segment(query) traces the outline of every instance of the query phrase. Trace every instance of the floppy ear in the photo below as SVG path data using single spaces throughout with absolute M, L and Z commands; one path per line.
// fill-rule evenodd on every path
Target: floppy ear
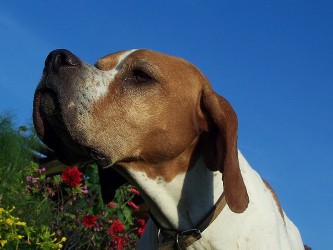
M 226 200 L 229 207 L 233 212 L 239 213 L 244 212 L 248 205 L 249 199 L 247 192 L 240 170 L 238 158 L 237 137 L 238 124 L 236 115 L 233 109 L 226 99 L 218 95 L 210 88 L 203 89 L 202 98 L 203 111 L 211 120 L 211 121 L 216 128 L 215 144 L 216 150 L 216 156 L 213 165 L 208 167 L 212 170 L 218 170 L 223 173 L 223 183 Z

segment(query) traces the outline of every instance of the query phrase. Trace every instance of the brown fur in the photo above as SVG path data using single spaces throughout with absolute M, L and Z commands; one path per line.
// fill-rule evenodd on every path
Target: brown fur
M 149 178 L 155 179 L 160 177 L 167 181 L 174 179 L 178 174 L 188 171 L 197 155 L 203 152 L 208 169 L 222 171 L 225 194 L 227 202 L 232 211 L 240 213 L 246 209 L 249 201 L 246 189 L 241 175 L 238 161 L 237 140 L 237 117 L 230 104 L 214 92 L 205 76 L 192 64 L 179 58 L 147 50 L 137 50 L 129 55 L 119 64 L 122 53 L 114 53 L 102 58 L 95 64 L 98 69 L 94 68 L 81 72 L 78 67 L 62 68 L 56 72 L 50 71 L 49 75 L 42 79 L 40 86 L 52 88 L 57 92 L 61 104 L 62 118 L 71 137 L 75 143 L 91 148 L 105 156 L 112 166 L 122 166 L 125 170 L 128 166 L 138 171 L 145 172 Z M 119 70 L 108 85 L 108 90 L 105 95 L 92 99 L 87 103 L 81 98 L 92 93 L 89 88 L 97 88 L 106 82 L 100 82 L 101 73 L 115 69 Z M 136 82 L 133 73 L 139 70 L 145 72 L 151 77 L 150 81 L 142 83 Z M 45 137 L 43 131 L 43 114 L 36 113 L 36 122 L 41 139 Z M 36 98 L 42 98 L 36 91 Z M 198 154 L 195 149 L 203 149 Z M 201 147 L 197 146 L 199 142 L 203 143 Z M 40 101 L 36 100 L 37 106 Z

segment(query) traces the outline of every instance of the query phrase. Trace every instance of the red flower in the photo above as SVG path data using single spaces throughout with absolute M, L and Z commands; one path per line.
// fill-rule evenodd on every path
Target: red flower
M 146 225 L 146 223 L 144 219 L 138 219 L 137 221 L 139 225 L 139 227 L 137 231 L 138 236 L 141 237 L 144 232 Z
M 117 204 L 113 202 L 109 202 L 107 205 L 108 207 L 113 208 L 117 208 Z
M 129 207 L 130 206 L 135 210 L 139 210 L 139 208 L 135 203 L 131 201 L 132 202 L 128 202 Z
M 76 166 L 72 168 L 66 168 L 66 169 L 62 174 L 62 181 L 69 186 L 73 187 L 78 186 L 80 185 L 82 180 L 81 176 L 82 174 L 78 169 Z
M 140 193 L 137 189 L 133 188 L 130 188 L 129 191 L 134 194 L 139 195 Z
M 122 250 L 124 247 L 128 242 L 128 237 L 124 237 L 114 236 L 112 242 L 116 249 L 118 250 Z
M 84 216 L 82 220 L 83 225 L 86 227 L 90 228 L 94 226 L 97 219 L 98 219 L 98 215 L 93 216 L 93 215 L 88 214 Z
M 110 235 L 112 235 L 112 244 L 114 245 L 115 249 L 122 250 L 124 247 L 128 242 L 128 237 L 126 236 L 120 236 L 119 234 L 123 233 L 125 228 L 124 224 L 119 220 L 117 220 L 113 222 L 110 228 L 107 233 Z
M 123 223 L 119 220 L 115 220 L 117 221 L 114 221 L 107 233 L 114 236 L 124 231 L 125 227 Z
M 139 237 L 141 237 L 145 230 L 145 228 L 138 228 L 137 233 Z
M 137 221 L 140 227 L 145 227 L 146 223 L 147 222 L 143 219 L 137 219 Z

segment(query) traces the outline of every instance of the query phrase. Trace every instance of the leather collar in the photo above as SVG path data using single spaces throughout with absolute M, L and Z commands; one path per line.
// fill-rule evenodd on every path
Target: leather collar
M 191 229 L 183 231 L 173 230 L 169 230 L 161 228 L 159 224 L 155 218 L 151 215 L 152 220 L 158 228 L 158 241 L 159 243 L 158 250 L 165 250 L 184 249 L 188 247 L 201 238 L 202 233 L 218 216 L 226 205 L 226 200 L 223 192 L 210 211 L 204 219 L 200 222 L 196 228 Z

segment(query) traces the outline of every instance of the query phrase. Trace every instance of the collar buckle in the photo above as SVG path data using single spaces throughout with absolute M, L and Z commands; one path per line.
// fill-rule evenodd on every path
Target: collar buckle
M 202 237 L 202 233 L 218 216 L 226 205 L 226 200 L 223 192 L 217 201 L 203 221 L 194 229 L 185 230 L 180 232 L 176 230 L 168 230 L 161 228 L 155 218 L 151 214 L 151 217 L 158 229 L 158 242 L 159 246 L 158 249 L 161 250 L 185 249 L 187 247 L 191 245 Z
M 190 238 L 192 239 L 191 242 L 187 242 L 191 244 L 193 243 L 193 242 L 198 240 L 202 237 L 201 232 L 199 229 L 191 229 L 189 230 L 183 231 L 176 234 L 175 240 L 175 244 L 177 248 L 179 250 L 184 248 L 183 244 L 180 243 L 180 241 L 185 241 Z M 189 244 L 185 244 L 186 247 Z

